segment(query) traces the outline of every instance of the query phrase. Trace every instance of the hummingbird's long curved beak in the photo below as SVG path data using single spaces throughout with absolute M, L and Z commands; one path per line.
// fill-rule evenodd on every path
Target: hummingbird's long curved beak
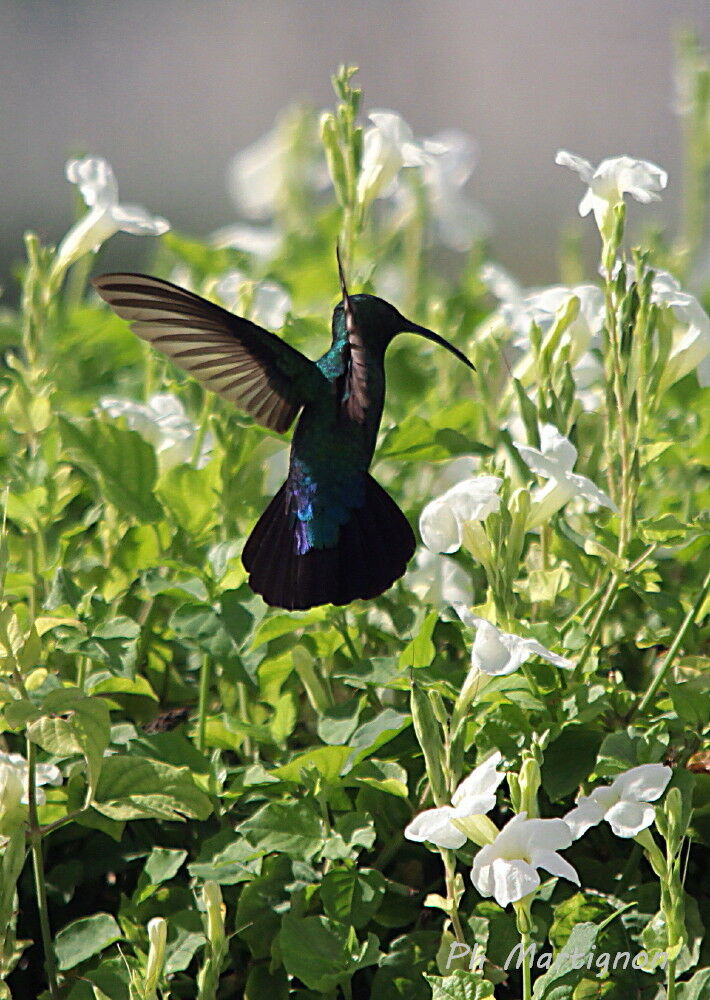
M 400 332 L 409 332 L 417 334 L 445 348 L 471 369 L 475 371 L 475 367 L 469 359 L 457 348 L 439 335 L 415 323 L 405 320 Z

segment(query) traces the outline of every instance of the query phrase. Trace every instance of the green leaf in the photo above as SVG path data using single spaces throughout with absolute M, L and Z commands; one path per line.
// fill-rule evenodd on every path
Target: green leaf
M 50 753 L 57 756 L 70 756 L 81 752 L 87 762 L 87 783 L 90 798 L 94 794 L 98 783 L 110 737 L 110 714 L 107 706 L 101 698 L 84 696 L 77 688 L 60 688 L 48 694 L 41 707 L 45 711 L 58 714 L 40 718 L 29 725 L 28 734 L 31 739 Z M 69 715 L 66 719 L 60 715 Z
M 676 994 L 677 1000 L 702 1000 L 710 994 L 710 968 L 704 968 L 696 972 L 690 981 L 678 985 Z
M 444 977 L 429 975 L 425 973 L 424 977 L 432 988 L 432 1000 L 482 1000 L 494 996 L 493 982 L 482 979 L 482 975 L 457 968 L 451 975 Z
M 585 922 L 575 926 L 564 947 L 558 954 L 549 970 L 534 983 L 533 1000 L 571 1000 L 575 987 L 585 975 L 585 966 L 579 961 L 592 952 L 600 928 L 596 924 Z
M 389 708 L 384 710 L 372 719 L 358 727 L 350 741 L 350 747 L 354 750 L 353 763 L 359 763 L 382 746 L 394 738 L 411 724 L 411 716 Z
M 568 725 L 561 733 L 546 749 L 542 766 L 542 784 L 551 801 L 556 801 L 572 793 L 584 781 L 588 778 L 594 767 L 602 736 L 597 730 L 577 725 Z
M 105 759 L 93 807 L 111 819 L 124 820 L 150 818 L 173 820 L 182 820 L 186 818 L 204 819 L 213 811 L 210 799 L 196 785 L 188 768 L 180 768 L 142 757 L 116 754 Z
M 320 607 L 312 609 L 304 614 L 279 614 L 263 619 L 255 630 L 250 647 L 253 650 L 271 640 L 297 631 L 308 626 L 324 620 L 326 616 L 325 610 Z
M 187 851 L 155 847 L 149 856 L 144 867 L 144 872 L 153 886 L 173 878 L 187 857 Z
M 200 470 L 186 464 L 177 465 L 161 474 L 158 480 L 156 491 L 165 508 L 170 511 L 178 525 L 197 541 L 205 537 L 217 522 L 219 478 L 219 462 L 213 460 Z
M 77 650 L 92 659 L 105 665 L 115 674 L 128 677 L 133 676 L 136 664 L 137 648 L 140 628 L 134 620 L 125 616 L 118 616 L 97 626 L 89 638 L 81 640 L 77 645 Z
M 377 911 L 385 893 L 385 879 L 378 870 L 364 868 L 340 868 L 329 871 L 324 877 L 319 890 L 326 916 L 358 928 L 364 927 Z
M 245 839 L 235 838 L 231 829 L 219 833 L 202 844 L 198 860 L 188 865 L 190 877 L 215 881 L 222 885 L 231 885 L 250 881 L 260 874 L 263 853 L 260 849 L 251 847 Z
M 417 634 L 403 649 L 399 657 L 399 666 L 400 670 L 426 667 L 430 665 L 435 655 L 435 649 L 432 639 L 433 631 L 438 619 L 438 611 L 431 611 L 425 618 Z
M 286 764 L 271 770 L 271 775 L 285 781 L 303 783 L 303 774 L 313 770 L 317 772 L 329 783 L 336 783 L 344 764 L 350 755 L 351 751 L 349 747 L 337 746 L 326 747 L 316 747 L 299 754 Z
M 345 779 L 345 784 L 359 784 L 372 787 L 388 794 L 394 795 L 405 799 L 408 798 L 407 773 L 406 769 L 394 761 L 382 761 L 374 759 L 362 761 L 350 770 Z
M 347 860 L 355 861 L 363 849 L 368 850 L 374 845 L 376 838 L 376 832 L 372 818 L 368 813 L 360 812 L 349 812 L 337 818 L 334 829 L 328 836 L 320 856 L 325 859 L 342 861 Z
M 223 624 L 218 613 L 211 605 L 204 603 L 186 603 L 177 608 L 170 618 L 170 626 L 183 643 L 192 648 L 196 648 L 213 656 L 219 660 L 236 655 L 236 646 Z
M 157 468 L 154 450 L 137 432 L 121 428 L 115 424 L 95 419 L 74 423 L 60 416 L 59 421 L 63 442 L 78 464 L 95 479 L 101 492 L 118 510 L 143 522 L 158 521 L 164 515 L 153 493 Z
M 279 941 L 283 963 L 287 971 L 298 978 L 310 989 L 325 993 L 334 991 L 338 984 L 347 981 L 360 967 L 377 963 L 378 949 L 369 942 L 361 946 L 353 929 L 321 916 L 298 917 L 289 913 L 284 916 Z
M 280 852 L 298 860 L 310 860 L 323 845 L 323 827 L 320 815 L 309 802 L 291 799 L 283 802 L 272 802 L 265 805 L 236 828 L 255 847 L 259 848 L 266 853 Z
M 73 968 L 81 962 L 99 953 L 108 946 L 122 939 L 123 935 L 114 917 L 107 913 L 100 912 L 88 917 L 81 918 L 71 923 L 57 933 L 54 944 L 60 970 L 64 971 Z

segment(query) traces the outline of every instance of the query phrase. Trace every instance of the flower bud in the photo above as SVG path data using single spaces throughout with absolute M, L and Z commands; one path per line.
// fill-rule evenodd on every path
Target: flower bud
M 167 934 L 167 921 L 161 916 L 150 920 L 147 926 L 149 941 L 149 952 L 145 971 L 143 993 L 146 1000 L 155 1000 L 157 985 L 162 973 L 164 964 Z

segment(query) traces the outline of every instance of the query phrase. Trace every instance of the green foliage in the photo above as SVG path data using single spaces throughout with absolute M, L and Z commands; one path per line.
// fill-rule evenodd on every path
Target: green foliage
M 467 256 L 441 267 L 436 239 L 442 223 L 427 172 L 411 165 L 399 172 L 397 212 L 371 163 L 351 67 L 334 76 L 337 105 L 319 124 L 333 187 L 326 197 L 310 184 L 321 153 L 314 113 L 295 110 L 279 120 L 273 140 L 287 151 L 272 219 L 282 238 L 269 257 L 168 233 L 156 269 L 216 299 L 220 280 L 238 267 L 242 308 L 253 318 L 266 279 L 291 295 L 282 336 L 312 357 L 327 348 L 327 320 L 339 293 L 333 253 L 338 241 L 351 289 L 382 293 L 389 280 L 398 287 L 396 305 L 459 345 L 478 366 L 475 376 L 435 346 L 403 338 L 387 353 L 387 398 L 374 472 L 412 522 L 454 482 L 479 474 L 500 478 L 499 508 L 463 518 L 448 556 L 426 552 L 421 536 L 410 572 L 377 600 L 292 613 L 268 608 L 249 589 L 240 556 L 245 539 L 286 473 L 281 441 L 147 351 L 120 320 L 82 294 L 81 261 L 64 285 L 53 253 L 30 234 L 20 310 L 2 315 L 0 467 L 5 485 L 0 522 L 0 721 L 5 750 L 27 762 L 0 759 L 0 997 L 130 1000 L 174 997 L 318 1000 L 477 1000 L 523 996 L 543 1000 L 652 998 L 669 986 L 676 1000 L 702 1000 L 709 989 L 710 717 L 706 475 L 710 426 L 707 393 L 683 358 L 680 318 L 651 294 L 655 270 L 686 280 L 698 239 L 690 213 L 683 245 L 624 249 L 623 211 L 613 208 L 603 235 L 604 272 L 598 289 L 604 318 L 590 345 L 577 340 L 584 310 L 578 285 L 550 315 L 528 323 L 528 340 L 507 324 L 527 293 L 493 311 L 479 275 L 485 252 L 475 240 Z M 577 799 L 639 765 L 667 763 L 675 772 L 638 839 L 616 837 L 603 820 L 563 851 L 581 882 L 546 877 L 522 917 L 475 890 L 469 874 L 479 846 L 523 807 L 545 819 L 565 817 Z M 487 818 L 466 817 L 480 838 L 455 851 L 402 836 L 415 814 L 451 803 L 453 790 L 496 749 L 507 777 Z M 577 495 L 539 516 L 547 480 L 533 473 L 515 444 L 541 449 L 549 423 L 578 449 L 573 472 L 612 497 L 605 509 Z M 667 951 L 673 966 L 606 968 L 587 956 Z M 485 672 L 517 638 L 538 644 L 518 670 Z M 546 961 L 533 963 L 530 985 L 508 959 L 523 935 Z M 688 49 L 697 121 L 708 104 L 702 58 Z M 179 430 L 146 415 L 153 395 L 168 395 Z M 463 941 L 486 957 L 479 967 L 448 961 L 452 944 Z M 578 384 L 580 355 L 599 369 L 592 400 Z M 126 415 L 113 419 L 99 403 L 108 396 L 126 403 Z M 483 642 L 476 619 L 485 619 L 504 634 Z M 539 655 L 541 647 L 573 662 L 561 669 Z M 155 917 L 167 921 L 164 951 L 156 946 Z

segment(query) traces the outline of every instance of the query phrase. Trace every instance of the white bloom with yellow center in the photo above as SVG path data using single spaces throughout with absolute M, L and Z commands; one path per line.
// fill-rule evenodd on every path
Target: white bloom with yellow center
M 406 828 L 404 834 L 407 839 L 418 842 L 426 841 L 442 848 L 455 849 L 461 848 L 468 838 L 456 824 L 456 820 L 463 820 L 473 816 L 485 815 L 495 806 L 497 789 L 505 775 L 497 769 L 502 759 L 500 752 L 496 751 L 459 784 L 452 796 L 451 805 L 426 810 L 415 817 Z
M 493 896 L 501 907 L 517 902 L 539 887 L 542 881 L 536 869 L 540 868 L 555 876 L 563 877 L 576 884 L 581 884 L 574 867 L 557 852 L 572 845 L 572 835 L 565 821 L 560 819 L 528 819 L 525 812 L 512 817 L 493 842 L 481 848 L 474 859 L 471 875 L 472 882 L 481 895 L 487 897 Z
M 490 513 L 499 511 L 500 502 L 497 492 L 502 482 L 498 476 L 475 476 L 458 483 L 426 506 L 422 512 L 419 523 L 420 534 L 424 543 L 433 553 L 452 553 L 461 546 L 464 525 L 470 521 L 483 521 Z
M 617 512 L 617 508 L 613 501 L 588 478 L 572 471 L 578 455 L 577 448 L 552 425 L 546 424 L 540 427 L 540 449 L 514 441 L 516 448 L 524 461 L 533 472 L 549 480 L 547 484 L 533 494 L 527 529 L 546 523 L 552 515 L 575 496 L 580 496 L 589 501 Z
M 655 814 L 655 807 L 649 803 L 656 801 L 664 792 L 672 776 L 671 767 L 657 763 L 640 765 L 618 775 L 610 785 L 594 789 L 589 796 L 582 796 L 577 801 L 577 805 L 564 818 L 576 840 L 590 828 L 606 820 L 616 835 L 625 838 L 632 838 L 652 824 Z
M 476 633 L 472 648 L 471 662 L 473 668 L 489 676 L 503 676 L 513 673 L 534 656 L 540 657 L 558 667 L 569 669 L 574 667 L 574 662 L 551 651 L 535 640 L 504 632 L 485 619 L 476 616 L 465 606 L 456 604 L 455 609 L 463 624 L 475 629 Z

